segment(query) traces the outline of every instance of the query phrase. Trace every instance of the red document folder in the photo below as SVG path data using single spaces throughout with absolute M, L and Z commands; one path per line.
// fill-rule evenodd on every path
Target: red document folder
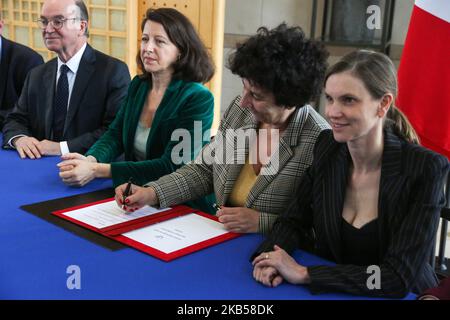
M 110 198 L 99 201 L 52 212 L 52 214 L 98 233 L 158 258 L 164 261 L 170 261 L 177 258 L 202 249 L 240 236 L 241 234 L 229 232 L 213 238 L 208 239 L 169 253 L 166 253 L 142 243 L 129 238 L 122 234 L 135 230 L 188 214 L 193 213 L 212 220 L 218 221 L 217 217 L 210 215 L 184 205 L 180 205 L 174 206 L 169 210 L 161 212 L 148 216 L 102 228 L 97 228 L 68 216 L 64 213 L 75 210 L 107 202 L 115 198 Z

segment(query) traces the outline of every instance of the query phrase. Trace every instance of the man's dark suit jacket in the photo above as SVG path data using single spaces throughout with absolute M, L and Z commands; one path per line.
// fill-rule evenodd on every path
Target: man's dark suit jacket
M 345 292 L 358 295 L 392 297 L 403 297 L 411 291 L 421 292 L 425 289 L 436 285 L 436 277 L 430 263 L 430 256 L 434 250 L 434 241 L 439 221 L 440 211 L 445 203 L 443 188 L 449 166 L 448 160 L 440 155 L 417 145 L 408 143 L 388 129 L 385 132 L 378 205 L 379 246 L 378 265 L 381 271 L 381 289 L 369 290 L 367 283 L 373 271 L 368 272 L 367 266 L 347 265 L 343 259 L 341 241 L 342 213 L 351 161 L 350 155 L 346 144 L 336 142 L 330 130 L 323 131 L 317 141 L 315 146 L 313 163 L 301 181 L 298 194 L 287 211 L 275 222 L 272 232 L 266 241 L 262 243 L 253 256 L 262 252 L 272 251 L 274 243 L 289 252 L 299 247 L 336 262 L 336 266 L 317 266 L 307 267 L 311 280 L 310 289 L 316 293 L 331 291 Z
M 130 78 L 128 67 L 122 62 L 98 51 L 87 45 L 86 49 L 80 62 L 70 100 L 65 123 L 63 141 L 67 141 L 70 152 L 85 153 L 105 131 L 114 118 L 126 94 Z M 52 141 L 53 101 L 55 93 L 57 69 L 57 57 L 48 62 L 32 70 L 28 75 L 21 95 L 13 110 L 7 117 L 3 130 L 3 148 L 9 148 L 8 141 L 13 137 L 21 134 L 34 137 L 39 140 L 47 139 Z
M 0 131 L 3 126 L 7 113 L 11 111 L 19 97 L 27 75 L 30 70 L 36 66 L 44 63 L 42 56 L 26 46 L 22 45 L 1 37 L 2 46 L 0 64 Z

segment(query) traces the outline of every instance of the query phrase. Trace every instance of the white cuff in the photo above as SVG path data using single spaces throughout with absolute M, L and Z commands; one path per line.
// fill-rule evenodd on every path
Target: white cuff
M 26 135 L 20 134 L 22 135 L 17 135 L 11 138 L 8 142 L 8 144 L 11 148 L 16 149 L 14 145 L 12 143 L 13 140 L 19 137 L 26 137 Z
M 67 142 L 68 141 L 61 141 L 60 144 L 61 155 L 62 155 L 66 154 L 70 152 L 69 149 Z

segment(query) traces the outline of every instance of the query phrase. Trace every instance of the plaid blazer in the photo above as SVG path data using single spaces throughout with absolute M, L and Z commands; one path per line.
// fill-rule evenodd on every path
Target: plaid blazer
M 216 136 L 209 144 L 204 147 L 197 158 L 171 174 L 162 177 L 158 180 L 147 184 L 155 189 L 161 207 L 165 207 L 199 198 L 214 192 L 219 206 L 225 205 L 249 153 L 248 144 L 240 145 L 236 142 L 237 138 L 232 134 L 238 129 L 242 130 L 239 134 L 257 129 L 257 124 L 251 112 L 247 109 L 240 106 L 241 97 L 239 95 L 231 104 L 225 113 Z M 292 197 L 296 192 L 301 178 L 306 169 L 311 165 L 313 158 L 313 149 L 317 138 L 322 131 L 329 128 L 328 124 L 311 106 L 307 105 L 297 109 L 291 117 L 287 128 L 281 137 L 278 150 L 273 153 L 270 163 L 261 170 L 266 170 L 264 174 L 259 175 L 247 198 L 245 206 L 260 212 L 259 232 L 265 233 L 269 231 L 273 223 L 280 214 L 285 211 Z M 226 150 L 222 154 L 219 150 Z M 270 166 L 276 162 L 277 165 Z

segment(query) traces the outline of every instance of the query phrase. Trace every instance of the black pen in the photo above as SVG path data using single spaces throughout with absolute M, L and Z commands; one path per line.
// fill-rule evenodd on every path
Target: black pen
M 131 192 L 132 178 L 130 178 L 127 185 L 123 195 L 122 202 L 123 200 L 123 205 L 126 206 L 125 202 L 126 198 L 130 195 Z
M 222 209 L 215 203 L 212 204 L 213 208 L 217 211 L 216 212 Z

